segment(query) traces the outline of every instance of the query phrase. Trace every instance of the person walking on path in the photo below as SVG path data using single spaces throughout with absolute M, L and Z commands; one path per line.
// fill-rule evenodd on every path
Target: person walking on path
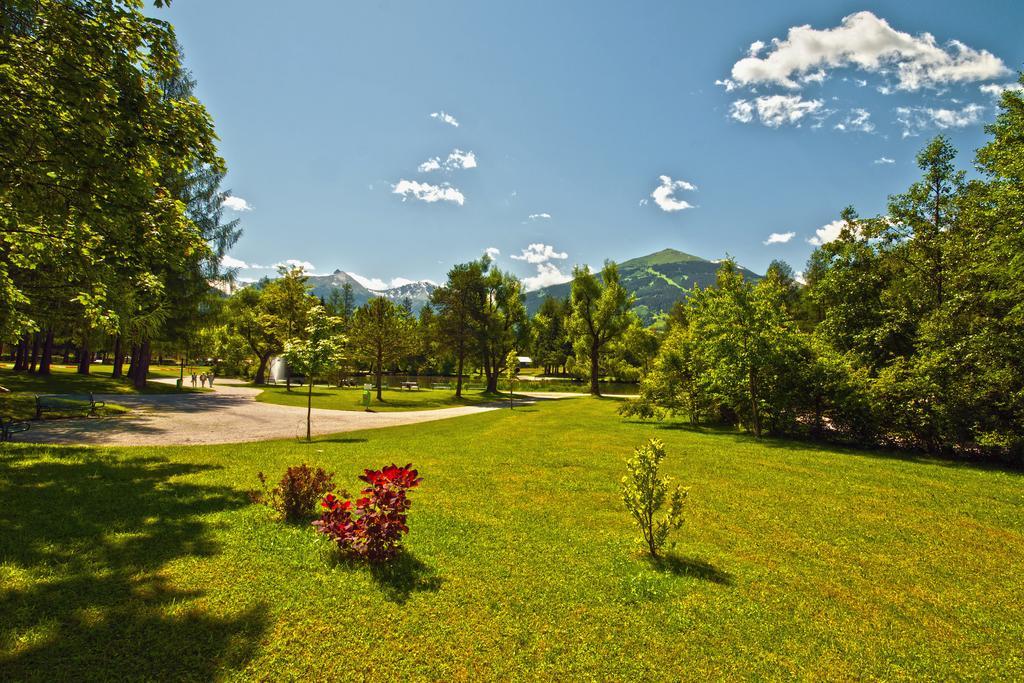
M 195 371 L 194 370 L 191 374 L 191 384 L 193 388 L 196 388 L 197 384 L 197 375 Z
M 207 378 L 205 373 L 201 373 L 200 376 L 201 388 L 205 388 L 206 386 L 206 380 Z
M 209 386 L 212 390 L 214 383 L 215 375 L 212 371 L 208 377 Z

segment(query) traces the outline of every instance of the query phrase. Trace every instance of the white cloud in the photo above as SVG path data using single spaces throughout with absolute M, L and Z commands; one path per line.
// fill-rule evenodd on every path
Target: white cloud
M 420 281 L 417 281 L 402 277 L 396 277 L 388 281 L 375 277 L 371 278 L 354 273 L 349 272 L 348 275 L 360 284 L 370 290 L 379 291 L 400 287 L 409 284 L 414 284 Z M 422 282 L 428 282 L 432 284 L 437 284 L 427 280 Z
M 283 267 L 281 266 L 290 267 L 298 267 L 308 274 L 314 274 L 316 270 L 315 266 L 309 261 L 294 259 L 286 259 L 285 261 L 274 264 L 273 268 Z
M 757 117 L 763 125 L 774 128 L 779 127 L 784 124 L 796 124 L 806 116 L 820 112 L 823 106 L 823 101 L 818 99 L 806 100 L 798 95 L 773 95 L 758 97 L 752 101 L 742 99 L 734 101 L 730 108 L 730 117 L 743 123 L 749 123 L 754 120 L 755 111 Z
M 764 242 L 765 245 L 780 244 L 785 244 L 792 240 L 796 233 L 791 231 L 792 232 L 780 233 L 771 233 Z
M 555 259 L 565 260 L 569 255 L 565 252 L 556 252 L 553 246 L 540 243 L 531 243 L 528 247 L 523 249 L 520 255 L 510 255 L 511 259 L 525 261 L 532 264 L 540 264 Z
M 424 162 L 419 165 L 418 170 L 419 172 L 424 173 L 441 169 L 440 157 L 434 157 Z
M 955 39 L 942 47 L 930 33 L 915 36 L 892 28 L 887 21 L 866 10 L 844 17 L 838 28 L 815 29 L 808 25 L 790 27 L 786 39 L 774 38 L 765 56 L 749 55 L 733 64 L 730 80 L 740 86 L 773 84 L 797 90 L 806 75 L 827 69 L 851 67 L 870 73 L 892 73 L 896 78 L 896 89 L 912 91 L 925 87 L 935 88 L 945 84 L 977 81 L 1000 77 L 1010 72 L 1002 61 L 987 50 L 976 50 Z
M 749 57 L 755 57 L 767 46 L 764 42 L 759 40 L 755 40 L 750 46 L 747 53 Z
M 249 269 L 250 265 L 243 261 L 235 258 L 229 255 L 222 256 L 221 263 L 222 267 L 227 268 L 240 268 Z
M 879 165 L 883 165 L 894 164 L 896 160 L 883 156 L 878 159 L 874 160 L 873 164 Z
M 717 85 L 724 87 L 727 92 L 732 91 L 738 87 L 736 83 L 729 79 L 718 79 L 713 82 Z
M 442 110 L 430 114 L 430 117 L 441 121 L 454 127 L 459 127 L 460 123 L 455 117 Z
M 487 247 L 485 250 L 486 255 L 490 257 L 492 260 L 501 254 L 500 249 L 493 247 Z
M 393 186 L 393 194 L 403 195 L 403 202 L 410 197 L 429 203 L 441 201 L 448 201 L 462 206 L 465 201 L 464 195 L 457 189 L 445 183 L 439 186 L 403 179 Z
M 431 172 L 437 170 L 453 171 L 459 169 L 469 169 L 477 167 L 477 161 L 474 152 L 465 152 L 459 149 L 454 149 L 443 162 L 440 157 L 434 157 L 422 163 L 417 169 L 421 172 Z
M 552 218 L 551 214 L 544 212 L 540 212 L 542 213 L 530 214 L 527 218 L 532 221 L 539 220 L 547 220 Z
M 851 131 L 867 133 L 872 133 L 875 129 L 874 123 L 870 120 L 871 114 L 866 110 L 862 108 L 854 108 L 843 121 L 835 125 L 834 128 L 841 131 Z
M 224 207 L 237 212 L 251 211 L 253 208 L 246 200 L 240 197 L 227 195 L 223 197 L 222 204 Z
M 649 195 L 663 211 L 670 212 L 674 212 L 695 207 L 691 204 L 675 197 L 675 192 L 680 190 L 691 191 L 696 191 L 696 186 L 684 180 L 674 180 L 670 177 L 662 174 L 659 178 L 661 184 Z
M 961 128 L 980 123 L 985 107 L 973 103 L 966 105 L 960 109 L 953 109 L 922 107 L 900 107 L 896 108 L 897 120 L 903 127 L 902 138 L 918 135 L 922 130 L 933 127 L 941 129 L 956 128 Z
M 539 263 L 537 266 L 537 275 L 522 279 L 523 287 L 524 291 L 533 291 L 547 286 L 564 283 L 570 281 L 573 277 L 569 274 L 563 273 L 555 264 L 549 263 Z
M 639 199 L 638 206 L 643 206 L 647 205 L 649 202 L 648 198 Z
M 1008 91 L 1024 91 L 1024 84 L 1018 83 L 998 84 L 986 84 L 979 86 L 979 90 L 984 94 L 986 94 L 998 99 L 1002 96 L 1003 92 Z
M 742 123 L 749 123 L 753 120 L 754 114 L 754 105 L 746 99 L 741 99 L 733 102 L 730 106 L 730 117 Z
M 815 246 L 820 246 L 833 241 L 838 238 L 841 231 L 846 224 L 843 220 L 839 219 L 827 224 L 816 230 L 816 234 L 806 240 L 811 244 Z

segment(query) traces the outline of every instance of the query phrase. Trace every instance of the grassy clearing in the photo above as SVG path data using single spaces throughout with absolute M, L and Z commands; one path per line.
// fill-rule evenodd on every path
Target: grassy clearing
M 454 389 L 446 390 L 421 389 L 417 391 L 385 389 L 383 393 L 384 401 L 377 401 L 375 393 L 372 393 L 370 409 L 377 412 L 420 410 L 429 410 L 481 404 L 508 400 L 508 394 L 493 394 L 464 390 L 461 398 L 456 399 Z M 313 408 L 355 411 L 363 411 L 363 389 L 314 386 L 313 393 Z M 283 386 L 266 386 L 256 400 L 263 402 L 292 406 L 307 407 L 307 387 L 295 386 L 290 392 Z
M 166 679 L 484 678 L 609 679 L 803 678 L 1018 679 L 1023 678 L 1021 597 L 1024 580 L 1024 504 L 1020 473 L 876 453 L 840 451 L 781 441 L 756 442 L 745 435 L 620 421 L 613 402 L 579 398 L 413 426 L 326 437 L 308 445 L 286 442 L 186 448 L 82 449 L 11 445 L 0 452 L 0 670 L 11 680 L 112 677 Z M 336 562 L 331 548 L 308 527 L 281 524 L 245 497 L 259 469 L 275 475 L 301 461 L 335 470 L 339 483 L 354 491 L 360 468 L 412 461 L 426 479 L 414 493 L 408 552 L 397 566 L 382 572 Z M 655 566 L 633 553 L 633 531 L 616 489 L 629 449 L 652 435 L 667 442 L 667 471 L 690 488 L 686 522 L 673 555 Z
M 90 375 L 77 375 L 75 366 L 54 365 L 50 376 L 12 372 L 9 363 L 0 365 L 0 384 L 12 393 L 0 393 L 0 415 L 13 417 L 17 419 L 29 419 L 35 416 L 35 394 L 131 394 L 144 393 L 151 394 L 175 392 L 175 386 L 151 382 L 142 392 L 133 387 L 128 380 L 112 378 L 110 366 L 94 366 Z M 127 408 L 108 402 L 101 413 L 111 415 L 128 412 Z M 59 417 L 51 413 L 46 418 Z

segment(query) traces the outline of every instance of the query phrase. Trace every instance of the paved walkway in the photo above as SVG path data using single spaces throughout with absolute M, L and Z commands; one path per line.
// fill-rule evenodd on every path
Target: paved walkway
M 306 408 L 258 402 L 254 399 L 261 391 L 230 380 L 218 379 L 214 392 L 200 393 L 125 395 L 97 395 L 98 399 L 132 408 L 132 414 L 96 419 L 66 419 L 33 421 L 30 431 L 18 435 L 18 441 L 42 443 L 89 445 L 137 445 L 141 446 L 239 443 L 288 438 L 305 438 Z M 371 412 L 312 409 L 312 432 L 319 435 L 434 421 L 494 410 L 496 406 L 462 406 L 435 410 L 396 412 Z

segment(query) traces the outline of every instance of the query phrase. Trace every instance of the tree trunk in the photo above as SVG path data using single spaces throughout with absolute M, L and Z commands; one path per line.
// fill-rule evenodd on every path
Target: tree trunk
M 144 389 L 147 385 L 148 370 L 151 356 L 150 341 L 147 339 L 140 344 L 139 351 L 139 362 L 133 377 L 133 383 L 136 389 Z
M 377 385 L 376 390 L 376 397 L 378 401 L 382 402 L 382 350 L 378 348 L 376 367 L 376 381 Z
M 590 357 L 591 367 L 590 371 L 591 379 L 590 393 L 594 396 L 600 396 L 599 375 L 599 348 L 596 344 L 592 344 Z
M 22 337 L 18 339 L 15 351 L 15 356 L 13 369 L 15 372 L 24 371 L 27 366 L 26 360 L 27 352 L 27 341 L 25 337 Z
M 77 373 L 80 374 L 86 375 L 90 374 L 91 358 L 91 354 L 87 340 L 83 340 L 78 352 L 78 358 Z
M 133 380 L 137 372 L 139 365 L 139 350 L 140 348 L 138 344 L 133 344 L 131 348 L 129 366 L 126 377 Z
M 463 375 L 464 363 L 464 343 L 460 340 L 458 347 L 457 372 L 457 382 L 455 396 L 457 398 L 461 398 L 462 394 Z
M 52 356 L 54 335 L 51 327 L 46 332 L 39 365 L 38 370 L 38 374 L 47 376 L 51 374 Z
M 307 405 L 307 431 L 306 438 L 307 442 L 311 442 L 311 404 L 313 381 L 313 376 L 311 371 L 310 376 L 307 378 L 308 382 Z
M 40 346 L 41 342 L 40 338 L 40 334 L 38 331 L 33 334 L 31 352 L 29 359 L 28 370 L 31 373 L 35 373 L 38 365 L 40 350 Z
M 114 345 L 113 360 L 112 378 L 121 378 L 123 374 L 123 359 L 122 338 L 120 334 L 115 335 Z
M 749 373 L 749 384 L 752 415 L 752 426 L 755 438 L 761 438 L 761 427 L 758 406 L 758 397 L 756 383 L 756 373 L 752 368 Z
M 257 372 L 254 379 L 254 383 L 258 385 L 263 385 L 266 381 L 266 373 L 267 365 L 271 356 L 270 352 L 267 353 L 259 357 L 260 361 Z

